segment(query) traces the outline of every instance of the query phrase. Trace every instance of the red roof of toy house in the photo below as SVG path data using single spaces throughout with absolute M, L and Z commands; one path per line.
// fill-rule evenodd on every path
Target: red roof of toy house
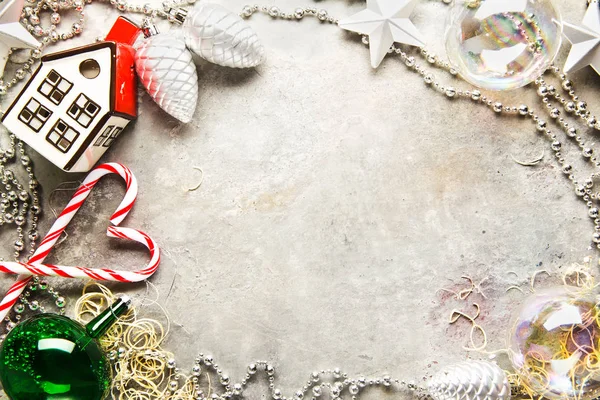
M 133 118 L 137 117 L 137 84 L 134 61 L 135 51 L 132 47 L 141 31 L 136 24 L 124 17 L 118 17 L 116 21 L 104 40 L 117 43 L 116 55 L 112 54 L 117 59 L 116 72 L 113 81 L 113 86 L 115 90 L 113 94 L 114 102 L 114 111 L 120 113 L 132 116 Z
M 110 109 L 114 114 L 122 116 L 126 118 L 133 119 L 137 118 L 137 83 L 135 71 L 134 59 L 135 51 L 132 46 L 140 31 L 138 27 L 130 21 L 123 17 L 119 17 L 108 34 L 105 41 L 72 49 L 65 51 L 55 53 L 42 57 L 41 62 L 56 60 L 68 57 L 73 55 L 108 47 L 110 48 L 112 57 Z

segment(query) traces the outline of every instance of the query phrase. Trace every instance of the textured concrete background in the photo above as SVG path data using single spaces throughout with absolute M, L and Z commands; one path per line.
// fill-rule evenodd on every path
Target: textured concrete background
M 504 290 L 541 266 L 555 269 L 590 255 L 591 226 L 585 208 L 550 158 L 547 142 L 536 134 L 532 125 L 514 117 L 499 117 L 466 101 L 449 100 L 426 87 L 416 73 L 409 72 L 396 58 L 387 58 L 376 72 L 369 67 L 368 50 L 357 37 L 311 18 L 300 22 L 273 21 L 259 14 L 248 22 L 259 32 L 268 53 L 268 62 L 255 70 L 240 71 L 199 63 L 200 95 L 195 121 L 185 126 L 166 115 L 140 90 L 140 116 L 103 159 L 128 164 L 140 182 L 140 197 L 126 225 L 144 229 L 160 243 L 164 255 L 161 269 L 152 280 L 175 324 L 168 345 L 184 366 L 200 351 L 212 353 L 233 378 L 241 378 L 247 363 L 257 358 L 273 360 L 282 375 L 279 385 L 288 391 L 300 387 L 311 370 L 338 366 L 352 374 L 388 374 L 418 380 L 441 364 L 465 359 L 469 325 L 462 322 L 449 326 L 446 321 L 455 306 L 469 311 L 473 300 L 482 306 L 481 324 L 487 329 L 492 349 L 504 346 L 504 328 L 511 309 L 524 295 Z M 53 255 L 50 261 L 93 266 L 137 266 L 145 263 L 145 252 L 103 237 L 106 221 L 124 193 L 120 180 L 106 179 L 69 229 L 70 237 Z M 413 20 L 439 54 L 443 54 L 442 32 L 448 9 L 442 3 L 425 1 L 417 7 Z M 88 6 L 89 24 L 80 44 L 102 35 L 118 14 L 104 5 Z M 287 11 L 303 4 L 326 8 L 336 17 L 347 16 L 365 7 L 362 1 L 329 0 L 317 3 L 286 0 L 275 3 Z M 82 178 L 62 172 L 37 156 L 35 160 L 45 200 L 59 183 Z M 461 303 L 438 291 L 442 288 L 462 289 L 461 275 L 490 279 L 485 283 L 487 299 L 477 294 Z M 600 114 L 598 77 L 589 68 L 571 77 L 596 114 Z M 557 2 L 566 21 L 579 22 L 585 10 L 585 1 L 563 0 Z M 533 89 L 497 96 L 506 104 L 537 103 Z M 535 168 L 520 167 L 510 158 L 532 159 L 544 150 L 548 156 Z M 75 297 L 83 284 L 55 281 L 59 288 Z M 127 287 L 111 286 L 115 291 L 127 290 L 141 298 L 146 290 L 143 284 Z M 204 169 L 203 187 L 193 193 L 186 190 L 201 178 L 193 165 Z M 237 13 L 246 2 L 242 0 L 221 2 Z M 57 195 L 53 206 L 60 208 L 68 201 L 67 193 Z M 53 218 L 48 207 L 41 230 L 45 232 Z M 558 62 L 565 61 L 566 44 Z

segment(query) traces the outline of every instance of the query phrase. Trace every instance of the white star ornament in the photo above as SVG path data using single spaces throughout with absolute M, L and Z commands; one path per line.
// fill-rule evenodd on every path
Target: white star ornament
M 392 45 L 396 42 L 420 47 L 424 47 L 424 40 L 419 32 L 409 18 L 418 0 L 367 0 L 367 8 L 359 13 L 338 22 L 338 25 L 343 29 L 367 35 L 369 36 L 371 63 L 374 69 L 378 67 Z
M 5 66 L 9 56 L 11 48 L 38 48 L 40 44 L 28 31 L 20 22 L 20 18 L 25 0 L 4 0 L 0 2 L 0 76 L 3 75 Z
M 565 65 L 564 69 L 566 73 L 574 72 L 587 66 L 591 66 L 600 75 L 600 8 L 598 3 L 592 2 L 588 8 L 581 26 L 565 22 L 563 24 L 563 31 L 566 37 L 572 45 L 572 47 Z

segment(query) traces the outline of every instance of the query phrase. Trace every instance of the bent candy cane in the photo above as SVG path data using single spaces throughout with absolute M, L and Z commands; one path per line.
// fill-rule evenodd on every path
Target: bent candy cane
M 137 282 L 147 279 L 157 270 L 160 262 L 160 251 L 155 241 L 146 234 L 138 230 L 118 226 L 125 218 L 132 208 L 137 196 L 137 182 L 134 176 L 128 168 L 118 163 L 108 163 L 96 167 L 86 178 L 55 222 L 33 255 L 27 263 L 13 262 L 0 262 L 0 272 L 12 274 L 20 274 L 3 299 L 0 303 L 0 320 L 4 319 L 34 275 L 39 276 L 58 276 L 68 278 L 89 278 L 102 281 Z M 150 261 L 145 268 L 135 271 L 123 271 L 108 269 L 96 269 L 83 267 L 43 264 L 44 260 L 58 240 L 63 231 L 83 204 L 98 181 L 107 174 L 118 174 L 125 180 L 127 189 L 123 200 L 109 220 L 114 225 L 107 228 L 107 236 L 139 242 L 149 249 Z

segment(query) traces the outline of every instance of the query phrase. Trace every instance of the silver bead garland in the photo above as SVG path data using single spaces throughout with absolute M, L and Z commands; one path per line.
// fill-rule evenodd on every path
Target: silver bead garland
M 14 317 L 6 316 L 4 320 L 6 331 L 10 331 L 29 314 L 36 313 L 43 313 L 47 312 L 45 300 L 42 296 L 36 296 L 36 294 L 45 293 L 54 303 L 50 305 L 57 309 L 60 315 L 64 315 L 66 310 L 66 300 L 57 290 L 50 285 L 46 279 L 34 277 L 25 290 L 19 297 L 18 301 L 13 308 Z M 6 335 L 2 334 L 0 337 L 0 345 Z
M 24 143 L 18 140 L 13 134 L 9 134 L 9 148 L 0 149 L 0 179 L 2 183 L 0 190 L 0 226 L 16 226 L 17 237 L 12 244 L 15 260 L 29 259 L 35 251 L 39 237 L 38 220 L 42 210 L 39 194 L 39 183 L 34 174 L 32 162 L 25 150 Z M 41 43 L 39 47 L 30 51 L 29 57 L 22 63 L 15 62 L 13 53 L 10 61 L 15 67 L 13 78 L 0 77 L 0 97 L 5 96 L 18 82 L 27 78 L 47 47 L 57 42 L 71 39 L 83 32 L 85 23 L 85 8 L 92 0 L 36 0 L 28 3 L 29 5 L 23 8 L 20 21 Z M 177 22 L 174 18 L 176 7 L 194 3 L 194 1 L 182 1 L 164 2 L 161 8 L 155 8 L 147 4 L 143 6 L 135 6 L 123 1 L 110 0 L 110 5 L 124 12 L 142 13 L 151 17 L 161 17 L 173 22 Z M 14 310 L 15 317 L 7 317 L 4 322 L 8 331 L 21 320 L 21 308 L 27 308 L 44 313 L 44 307 L 36 300 L 30 302 L 28 299 L 34 291 L 29 288 L 21 297 Z M 28 184 L 22 184 L 13 170 L 8 168 L 10 162 L 23 165 L 28 178 Z M 59 30 L 63 14 L 72 10 L 78 13 L 78 17 L 67 29 Z M 62 314 L 67 301 L 51 288 L 46 291 L 54 301 Z M 49 13 L 49 26 L 43 26 L 41 13 Z M 48 285 L 35 285 L 31 287 L 43 287 Z
M 573 184 L 575 195 L 586 203 L 589 217 L 594 221 L 593 243 L 600 249 L 600 192 L 594 193 L 595 179 L 600 177 L 600 162 L 593 145 L 586 142 L 581 133 L 587 129 L 600 130 L 600 121 L 587 109 L 587 103 L 576 95 L 571 81 L 558 67 L 553 66 L 548 70 L 559 80 L 559 87 L 554 87 L 542 77 L 535 81 L 536 91 L 549 117 L 578 148 L 582 157 L 590 163 L 594 172 L 582 180 L 575 177 L 573 165 L 565 160 L 563 142 L 551 129 L 548 122 L 526 104 L 508 106 L 475 88 L 465 90 L 442 84 L 434 75 L 420 64 L 415 56 L 423 58 L 425 65 L 440 69 L 453 76 L 458 76 L 457 71 L 445 61 L 423 47 L 415 51 L 414 56 L 393 45 L 388 52 L 398 55 L 401 62 L 410 70 L 419 74 L 426 85 L 452 100 L 464 99 L 489 108 L 495 113 L 512 115 L 529 120 L 534 124 L 536 131 L 549 140 L 551 149 L 561 170 Z M 210 394 L 210 399 L 217 400 L 242 396 L 249 383 L 261 374 L 268 380 L 270 396 L 273 400 L 290 400 L 330 398 L 336 400 L 348 396 L 354 400 L 369 387 L 380 387 L 386 390 L 407 391 L 420 398 L 433 397 L 443 399 L 435 394 L 442 384 L 439 377 L 429 386 L 434 388 L 431 393 L 414 383 L 409 383 L 386 375 L 378 378 L 350 378 L 338 368 L 312 372 L 302 387 L 289 396 L 285 396 L 275 385 L 276 368 L 270 363 L 259 360 L 249 365 L 245 377 L 238 383 L 233 383 L 211 356 L 199 354 L 190 370 L 193 380 L 196 399 L 203 400 L 209 398 L 200 383 L 203 369 L 217 375 L 221 391 Z M 16 224 L 18 235 L 15 245 L 15 258 L 26 248 L 23 226 L 28 222 L 29 255 L 33 253 L 38 238 L 37 229 L 38 216 L 41 211 L 37 189 L 37 181 L 22 144 L 11 135 L 11 146 L 0 153 L 0 178 L 6 190 L 1 193 L 2 212 L 0 225 Z M 6 94 L 7 90 L 25 77 L 46 46 L 60 40 L 67 40 L 83 32 L 85 2 L 81 0 L 39 0 L 23 10 L 22 22 L 34 35 L 41 38 L 42 46 L 32 51 L 29 59 L 15 71 L 14 79 L 0 81 L 0 95 Z M 279 7 L 244 6 L 240 15 L 245 19 L 260 11 L 274 19 L 300 20 L 306 17 L 314 17 L 325 23 L 336 24 L 337 20 L 324 9 L 310 8 L 297 8 L 292 12 L 282 12 Z M 15 307 L 16 319 L 6 321 L 9 329 L 19 321 L 24 311 L 46 311 L 38 300 L 31 300 L 32 294 L 39 289 L 46 290 L 53 297 L 60 312 L 64 312 L 64 299 L 44 281 L 36 278 Z M 109 4 L 121 11 L 139 13 L 178 22 L 177 7 L 191 2 L 164 2 L 161 8 L 154 8 L 149 5 L 134 5 L 121 0 L 111 0 Z M 471 371 L 477 368 L 488 372 L 478 375 L 482 380 L 477 383 L 494 390 L 492 399 L 507 399 L 507 383 L 495 369 L 473 364 L 465 364 L 460 367 Z M 29 192 L 4 165 L 16 156 L 23 165 L 29 176 Z M 58 33 L 58 27 L 62 20 L 60 12 L 75 9 L 79 14 L 79 19 L 68 30 Z M 169 378 L 169 389 L 176 391 L 183 377 L 175 359 L 168 359 L 167 364 L 172 373 Z M 135 356 L 132 352 L 123 348 L 108 355 L 113 361 Z M 50 27 L 42 28 L 40 12 L 51 12 Z M 583 129 L 568 121 L 570 117 L 579 121 Z M 145 357 L 158 357 L 161 355 L 150 353 Z M 588 4 L 597 3 L 597 0 L 587 0 Z M 362 43 L 369 44 L 366 35 Z M 446 5 L 452 0 L 442 0 Z M 480 399 L 476 395 L 467 398 Z
M 582 157 L 591 163 L 595 171 L 581 181 L 576 178 L 573 163 L 567 163 L 563 153 L 563 144 L 553 132 L 546 121 L 528 105 L 508 106 L 475 88 L 463 90 L 441 84 L 434 76 L 418 63 L 415 57 L 405 52 L 394 44 L 389 50 L 388 54 L 397 54 L 406 67 L 422 76 L 425 84 L 451 99 L 458 98 L 471 99 L 474 103 L 491 108 L 494 113 L 514 115 L 531 119 L 539 133 L 544 135 L 550 142 L 550 147 L 562 171 L 573 184 L 576 196 L 585 202 L 588 208 L 588 214 L 594 223 L 594 230 L 591 240 L 600 250 L 600 218 L 598 218 L 600 206 L 600 191 L 596 193 L 592 191 L 596 178 L 600 178 L 600 159 L 595 154 L 593 145 L 587 145 L 577 128 L 569 124 L 559 109 L 552 101 L 553 99 L 562 105 L 567 114 L 572 114 L 583 122 L 585 129 L 600 130 L 600 122 L 597 117 L 591 114 L 587 108 L 587 103 L 576 94 L 571 80 L 554 64 L 546 72 L 552 73 L 560 80 L 560 89 L 548 85 L 542 76 L 536 80 L 537 92 L 551 119 L 556 121 L 567 137 L 573 140 L 580 149 Z M 293 13 L 285 13 L 275 6 L 244 6 L 240 15 L 247 18 L 260 11 L 272 17 L 286 20 L 301 19 L 306 15 L 317 16 L 322 22 L 337 23 L 337 19 L 331 16 L 325 9 L 319 10 L 312 8 L 298 9 Z M 455 77 L 459 77 L 457 70 L 446 61 L 424 48 L 417 48 L 416 53 L 424 58 L 427 64 L 444 71 Z M 365 46 L 369 43 L 367 35 L 361 38 Z M 560 95 L 560 90 L 567 92 L 568 99 Z M 598 3 L 598 0 L 587 0 L 587 4 Z M 450 4 L 451 1 L 442 0 L 443 4 Z
M 276 369 L 273 364 L 263 360 L 258 360 L 248 365 L 244 378 L 239 382 L 233 383 L 231 379 L 216 362 L 213 356 L 201 353 L 197 356 L 191 369 L 184 372 L 178 367 L 175 359 L 169 358 L 165 354 L 148 350 L 141 354 L 136 350 L 122 346 L 109 353 L 109 359 L 117 365 L 120 361 L 124 361 L 142 356 L 147 360 L 160 359 L 165 362 L 169 371 L 168 376 L 168 390 L 173 393 L 180 389 L 191 375 L 193 397 L 198 400 L 221 400 L 244 397 L 244 392 L 249 384 L 261 377 L 267 380 L 270 394 L 269 398 L 275 400 L 329 399 L 340 400 L 347 397 L 356 400 L 363 392 L 378 388 L 387 392 L 402 392 L 409 393 L 419 399 L 429 398 L 428 390 L 412 382 L 408 382 L 386 375 L 376 378 L 369 378 L 363 377 L 351 378 L 339 368 L 317 370 L 311 373 L 303 386 L 288 396 L 284 395 L 282 390 L 276 387 Z M 202 378 L 208 373 L 215 375 L 218 385 L 202 382 Z
M 197 399 L 204 400 L 208 398 L 199 384 L 202 367 L 212 369 L 219 377 L 219 381 L 223 387 L 223 393 L 210 395 L 212 400 L 227 399 L 243 395 L 244 389 L 259 371 L 267 376 L 272 400 L 297 400 L 308 398 L 315 400 L 325 397 L 335 400 L 340 400 L 346 395 L 355 400 L 366 387 L 377 386 L 392 390 L 407 390 L 419 398 L 429 398 L 441 400 L 452 398 L 504 400 L 510 398 L 510 387 L 503 371 L 495 365 L 481 361 L 467 362 L 444 370 L 430 381 L 429 391 L 417 385 L 386 376 L 373 379 L 360 378 L 352 379 L 338 369 L 316 371 L 311 374 L 305 385 L 290 396 L 286 396 L 275 385 L 275 367 L 263 360 L 249 365 L 247 374 L 240 383 L 232 385 L 228 376 L 223 373 L 212 357 L 200 354 L 192 368 Z M 477 104 L 488 107 L 496 114 L 507 114 L 529 119 L 534 123 L 536 130 L 550 141 L 550 146 L 561 169 L 575 187 L 576 195 L 587 203 L 589 216 L 595 221 L 593 240 L 600 249 L 600 212 L 596 202 L 600 202 L 600 192 L 595 194 L 591 191 L 596 177 L 600 177 L 600 172 L 595 172 L 581 184 L 575 178 L 572 165 L 565 162 L 562 143 L 550 129 L 547 123 L 529 105 L 508 106 L 475 88 L 464 90 L 442 84 L 435 76 L 420 65 L 415 57 L 408 54 L 398 47 L 392 46 L 388 53 L 398 55 L 406 67 L 422 76 L 424 83 L 450 99 L 464 98 Z M 596 158 L 592 145 L 588 147 L 575 128 L 561 118 L 561 111 L 551 102 L 551 98 L 560 103 L 566 112 L 576 115 L 589 129 L 599 130 L 600 126 L 597 119 L 588 112 L 586 103 L 576 95 L 572 83 L 560 69 L 554 65 L 547 71 L 559 77 L 562 89 L 567 92 L 569 100 L 562 97 L 557 89 L 547 85 L 543 77 L 536 80 L 537 91 L 551 119 L 557 122 L 568 138 L 572 138 L 581 150 L 582 156 L 590 161 L 597 170 L 600 166 L 600 161 Z M 275 19 L 296 20 L 313 15 L 323 22 L 338 23 L 327 11 L 313 8 L 298 8 L 292 13 L 285 13 L 275 6 L 254 6 L 244 6 L 239 16 L 248 18 L 259 11 Z M 423 58 L 427 64 L 445 71 L 455 78 L 459 73 L 447 62 L 426 49 L 417 49 L 417 55 Z M 178 387 L 179 375 L 175 372 L 170 381 L 174 389 Z M 449 371 L 453 373 L 449 380 L 444 378 Z M 362 42 L 368 45 L 368 38 L 363 36 Z M 450 4 L 451 0 L 441 0 L 445 4 Z

